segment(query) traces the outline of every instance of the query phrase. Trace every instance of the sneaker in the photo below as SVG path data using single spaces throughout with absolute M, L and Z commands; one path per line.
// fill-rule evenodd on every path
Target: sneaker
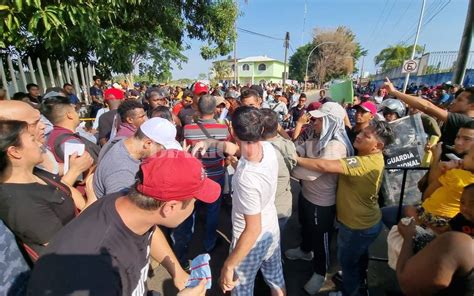
M 320 290 L 323 285 L 325 281 L 325 277 L 320 275 L 314 272 L 310 280 L 304 285 L 304 289 L 307 293 L 311 295 L 315 295 Z
M 313 258 L 313 251 L 307 252 L 302 251 L 300 247 L 298 247 L 293 249 L 288 249 L 285 253 L 286 258 L 290 259 L 291 260 L 298 260 L 298 259 L 307 261 L 311 261 Z

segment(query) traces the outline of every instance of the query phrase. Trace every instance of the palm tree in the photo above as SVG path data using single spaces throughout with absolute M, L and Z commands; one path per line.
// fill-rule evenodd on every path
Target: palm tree
M 224 61 L 218 61 L 214 63 L 213 62 L 213 66 L 212 71 L 214 75 L 214 79 L 218 80 L 222 80 L 229 79 L 232 75 L 232 70 L 228 62 Z
M 375 62 L 376 66 L 381 66 L 383 72 L 402 66 L 404 61 L 410 58 L 413 46 L 412 45 L 396 44 L 382 50 L 375 58 Z M 415 53 L 419 54 L 423 52 L 423 47 L 417 44 Z

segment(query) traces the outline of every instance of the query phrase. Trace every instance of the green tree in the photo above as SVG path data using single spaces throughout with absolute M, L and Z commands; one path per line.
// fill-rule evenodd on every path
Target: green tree
M 327 43 L 320 46 L 313 52 L 310 61 L 311 65 L 309 69 L 309 79 L 321 84 L 336 78 L 346 77 L 358 70 L 354 65 L 360 57 L 367 55 L 367 50 L 363 49 L 356 39 L 355 35 L 348 27 L 340 26 L 334 29 L 315 29 L 315 33 L 312 45 L 312 49 L 316 45 Z
M 405 60 L 410 59 L 412 51 L 413 45 L 400 44 L 396 44 L 382 50 L 374 59 L 376 65 L 381 67 L 383 73 L 384 72 L 402 66 Z M 423 47 L 417 45 L 415 51 L 417 55 L 423 52 Z
M 308 79 L 316 82 L 323 83 L 328 80 L 344 76 L 357 71 L 355 64 L 360 57 L 367 55 L 367 51 L 361 47 L 360 43 L 356 42 L 356 37 L 354 33 L 347 28 L 342 26 L 335 29 L 325 30 L 315 29 L 315 37 L 312 43 L 306 44 L 298 48 L 294 54 L 290 57 L 289 68 L 290 78 L 300 81 L 304 80 L 306 69 L 306 65 L 309 53 L 318 45 L 324 42 L 328 42 L 332 43 L 319 46 L 313 52 L 309 60 L 308 67 Z
M 304 81 L 305 72 L 306 68 L 306 64 L 308 56 L 313 47 L 314 47 L 312 43 L 308 43 L 298 48 L 294 54 L 290 57 L 289 62 L 289 78 L 299 81 Z M 311 59 L 308 69 L 313 67 Z
M 211 70 L 214 75 L 214 79 L 219 80 L 223 80 L 232 76 L 232 70 L 228 62 L 224 61 L 218 61 L 213 63 L 213 66 Z
M 184 43 L 185 38 L 203 40 L 207 44 L 201 47 L 202 58 L 208 59 L 227 54 L 231 49 L 236 36 L 234 23 L 238 13 L 236 4 L 231 0 L 202 1 L 182 0 L 83 0 L 71 1 L 49 0 L 4 0 L 0 6 L 0 18 L 0 54 L 12 53 L 21 57 L 27 56 L 63 60 L 74 59 L 78 61 L 95 63 L 97 68 L 106 74 L 131 72 L 135 67 L 139 67 L 140 71 L 154 77 L 168 76 L 173 60 L 179 64 L 187 59 L 181 52 L 189 47 Z
M 197 79 L 200 80 L 206 80 L 208 77 L 209 76 L 205 73 L 199 73 Z

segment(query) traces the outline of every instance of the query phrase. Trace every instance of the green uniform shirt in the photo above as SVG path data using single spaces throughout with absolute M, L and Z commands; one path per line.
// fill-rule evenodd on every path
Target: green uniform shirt
M 337 209 L 337 219 L 346 226 L 353 229 L 366 229 L 372 227 L 381 220 L 381 213 L 378 204 L 378 193 L 381 185 L 384 166 L 384 161 L 382 153 L 370 154 L 372 155 L 351 157 L 340 160 L 345 172 L 339 176 L 336 201 Z

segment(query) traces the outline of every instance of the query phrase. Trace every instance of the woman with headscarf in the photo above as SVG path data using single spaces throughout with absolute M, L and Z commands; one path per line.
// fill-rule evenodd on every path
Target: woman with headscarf
M 302 241 L 300 246 L 294 249 L 290 249 L 285 252 L 286 257 L 291 260 L 299 259 L 313 262 L 313 274 L 310 280 L 304 286 L 305 291 L 312 295 L 317 293 L 325 282 L 326 273 L 330 265 L 329 261 L 330 257 L 329 250 L 336 212 L 336 194 L 338 178 L 337 174 L 315 172 L 297 166 L 292 172 L 293 176 L 301 180 L 302 189 L 299 198 L 298 212 L 302 231 Z M 301 157 L 328 159 L 340 159 L 354 154 L 353 148 L 345 130 L 344 119 L 347 115 L 343 107 L 333 102 L 326 102 L 318 110 L 314 110 L 305 115 L 312 124 L 296 139 L 297 151 Z

